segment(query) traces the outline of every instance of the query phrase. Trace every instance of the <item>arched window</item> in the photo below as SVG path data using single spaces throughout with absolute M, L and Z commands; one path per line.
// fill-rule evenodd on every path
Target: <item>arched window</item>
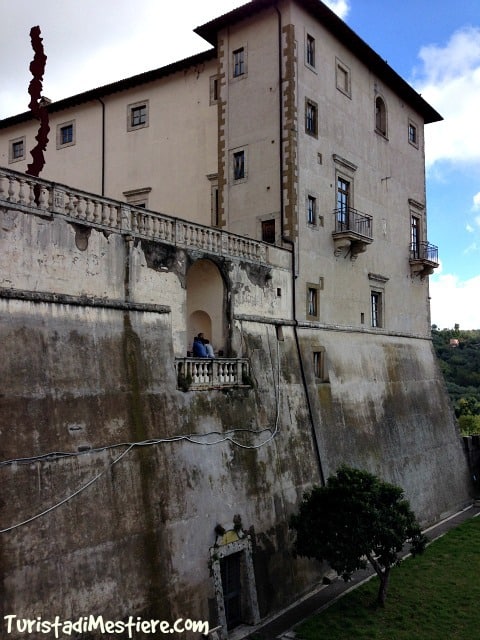
M 388 135 L 387 134 L 387 116 L 385 103 L 383 99 L 379 96 L 377 96 L 375 102 L 375 125 L 376 131 L 384 136 Z

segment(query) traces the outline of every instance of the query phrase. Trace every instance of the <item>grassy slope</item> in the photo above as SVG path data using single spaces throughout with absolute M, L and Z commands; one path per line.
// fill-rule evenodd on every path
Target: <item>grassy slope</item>
M 311 618 L 296 628 L 297 636 L 306 640 L 377 640 L 474 640 L 480 637 L 480 526 L 480 518 L 476 518 L 458 527 L 430 545 L 422 556 L 405 560 L 401 565 L 393 570 L 385 609 L 378 609 L 374 605 L 379 580 L 375 579 L 348 594 L 322 613 Z

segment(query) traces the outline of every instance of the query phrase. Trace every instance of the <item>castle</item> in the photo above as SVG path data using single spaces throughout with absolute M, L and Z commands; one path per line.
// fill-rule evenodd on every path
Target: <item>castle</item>
M 367 469 L 403 487 L 421 523 L 429 525 L 468 503 L 470 487 L 466 461 L 430 339 L 428 276 L 438 264 L 437 248 L 428 241 L 425 190 L 424 126 L 442 117 L 340 19 L 319 0 L 255 0 L 195 29 L 212 47 L 200 55 L 47 105 L 52 134 L 41 179 L 24 174 L 38 125 L 29 112 L 0 121 L 0 300 L 3 355 L 1 366 L 2 598 L 6 610 L 22 617 L 62 615 L 66 619 L 91 614 L 123 619 L 131 615 L 209 620 L 225 638 L 280 611 L 317 585 L 322 568 L 292 556 L 288 521 L 305 490 L 323 481 L 343 463 Z M 202 331 L 211 340 L 217 356 L 206 360 L 191 355 L 193 337 Z

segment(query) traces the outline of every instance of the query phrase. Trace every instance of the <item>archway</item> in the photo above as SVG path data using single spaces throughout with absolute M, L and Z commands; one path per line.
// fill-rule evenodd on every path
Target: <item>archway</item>
M 210 340 L 216 354 L 220 351 L 225 351 L 226 346 L 225 339 L 225 286 L 219 270 L 214 263 L 206 259 L 201 259 L 194 263 L 188 271 L 186 283 L 187 291 L 187 323 L 188 349 L 190 349 L 195 335 L 201 332 Z

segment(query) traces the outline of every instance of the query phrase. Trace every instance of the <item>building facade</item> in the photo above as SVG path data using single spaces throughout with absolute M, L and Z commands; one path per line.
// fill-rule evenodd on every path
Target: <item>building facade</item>
M 469 500 L 469 481 L 465 458 L 430 340 L 428 276 L 438 264 L 437 248 L 428 242 L 425 189 L 424 126 L 442 117 L 331 11 L 318 0 L 255 0 L 195 30 L 213 47 L 200 55 L 48 105 L 51 132 L 41 180 L 24 175 L 38 125 L 28 112 L 0 121 L 0 183 L 3 344 L 12 345 L 2 367 L 8 384 L 2 422 L 16 426 L 1 455 L 10 505 L 4 530 L 8 545 L 2 564 L 6 602 L 27 616 L 29 588 L 35 584 L 36 609 L 46 616 L 56 602 L 71 616 L 80 602 L 83 611 L 104 611 L 117 616 L 149 613 L 174 619 L 184 612 L 222 626 L 222 635 L 242 624 L 253 624 L 287 606 L 314 585 L 319 573 L 306 562 L 291 557 L 288 521 L 306 487 L 322 482 L 343 463 L 367 469 L 403 487 L 422 524 L 433 523 Z M 59 488 L 63 483 L 69 496 L 100 472 L 101 496 L 82 492 L 77 501 L 29 521 L 30 504 L 19 504 L 18 495 L 37 496 L 39 513 L 60 502 Z M 194 334 L 208 334 L 219 358 L 203 363 L 189 354 Z M 89 511 L 103 514 L 89 527 Z

